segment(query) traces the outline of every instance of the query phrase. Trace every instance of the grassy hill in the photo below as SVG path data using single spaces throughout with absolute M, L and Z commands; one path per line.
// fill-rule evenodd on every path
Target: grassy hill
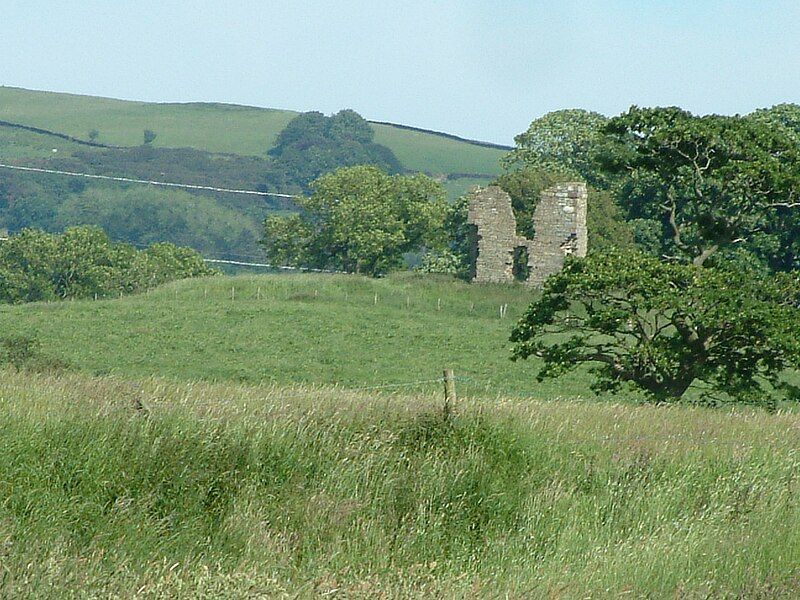
M 796 598 L 800 593 L 800 498 L 797 474 L 799 415 L 572 402 L 537 402 L 506 399 L 461 401 L 455 418 L 445 421 L 439 412 L 440 394 L 394 395 L 329 388 L 289 388 L 69 376 L 56 378 L 0 371 L 0 540 L 2 544 L 0 595 L 11 598 L 311 598 Z
M 126 101 L 86 96 L 0 87 L 0 120 L 37 127 L 67 134 L 85 140 L 90 130 L 97 129 L 100 133 L 98 141 L 107 144 L 123 146 L 141 145 L 143 129 L 151 129 L 159 134 L 153 145 L 164 147 L 189 147 L 212 152 L 262 156 L 272 146 L 277 135 L 297 113 L 293 111 L 208 103 L 167 104 Z M 493 175 L 500 172 L 499 159 L 507 152 L 501 149 L 482 146 L 440 135 L 406 129 L 385 124 L 373 124 L 377 142 L 390 148 L 406 169 L 437 174 L 468 173 Z
M 177 282 L 147 294 L 110 300 L 0 306 L 0 330 L 22 332 L 39 337 L 47 353 L 58 356 L 85 372 L 140 377 L 158 374 L 180 379 L 279 383 L 338 384 L 351 388 L 391 385 L 423 381 L 416 389 L 439 389 L 438 378 L 444 368 L 454 368 L 462 379 L 459 385 L 465 393 L 495 396 L 500 393 L 545 397 L 588 394 L 587 381 L 580 378 L 558 383 L 535 384 L 535 364 L 510 362 L 508 337 L 514 321 L 530 300 L 530 291 L 518 286 L 474 286 L 451 280 L 401 274 L 377 280 L 345 275 L 282 275 L 223 277 Z M 499 305 L 508 303 L 508 317 L 499 319 Z
M 83 145 L 53 136 L 0 125 L 0 158 L 4 161 L 10 161 L 30 159 L 48 159 L 68 156 L 77 151 L 92 150 Z M 54 148 L 57 152 L 53 153 Z

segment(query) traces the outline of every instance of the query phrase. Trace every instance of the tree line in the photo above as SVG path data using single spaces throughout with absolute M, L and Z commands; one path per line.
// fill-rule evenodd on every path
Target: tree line
M 627 248 L 610 247 L 581 259 L 569 260 L 565 269 L 547 280 L 541 296 L 531 304 L 512 334 L 515 359 L 536 356 L 544 360 L 540 378 L 558 376 L 588 363 L 594 371 L 597 390 L 614 390 L 631 384 L 659 403 L 687 399 L 705 403 L 744 402 L 775 408 L 779 398 L 798 399 L 798 390 L 787 374 L 800 366 L 800 279 L 797 235 L 800 224 L 800 137 L 800 107 L 785 105 L 743 116 L 697 116 L 679 108 L 633 108 L 612 120 L 580 110 L 546 115 L 517 138 L 517 147 L 507 156 L 508 167 L 542 169 L 584 179 L 613 197 L 633 234 L 634 246 Z
M 16 303 L 116 296 L 143 291 L 173 280 L 213 275 L 216 271 L 207 267 L 201 256 L 195 250 L 166 243 L 157 243 L 141 251 L 125 243 L 113 243 L 105 232 L 95 227 L 83 226 L 70 228 L 61 234 L 54 234 L 32 229 L 26 229 L 0 242 L 0 303 Z

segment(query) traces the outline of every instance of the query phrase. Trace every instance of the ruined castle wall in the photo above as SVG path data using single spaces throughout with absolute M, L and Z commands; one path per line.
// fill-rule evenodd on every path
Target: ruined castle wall
M 479 190 L 471 196 L 468 222 L 477 226 L 477 253 L 474 281 L 484 283 L 499 283 L 513 281 L 513 251 L 516 246 L 516 222 L 511 206 L 511 200 L 507 193 L 499 187 L 493 186 Z
M 528 283 L 534 286 L 540 286 L 549 275 L 559 272 L 563 267 L 565 257 L 572 254 L 582 257 L 586 255 L 588 249 L 587 216 L 587 189 L 584 183 L 569 183 L 555 186 L 543 192 L 533 216 L 534 238 L 528 246 L 530 273 Z
M 566 256 L 570 254 L 585 256 L 587 251 L 587 189 L 584 183 L 568 183 L 555 186 L 543 192 L 533 218 L 535 236 L 533 241 L 516 235 L 516 222 L 511 206 L 511 200 L 507 193 L 497 186 L 476 190 L 472 195 L 469 206 L 469 223 L 474 225 L 477 230 L 474 273 L 476 282 L 506 283 L 514 281 L 514 253 L 516 248 L 522 247 L 527 248 L 529 275 L 526 283 L 539 287 L 548 276 L 561 270 Z

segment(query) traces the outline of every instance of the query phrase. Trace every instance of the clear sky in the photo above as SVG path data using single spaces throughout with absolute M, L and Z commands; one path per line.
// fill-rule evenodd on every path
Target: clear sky
M 507 144 L 535 118 L 560 108 L 586 108 L 612 116 L 633 105 L 680 105 L 694 112 L 741 113 L 783 102 L 800 102 L 800 0 L 604 0 L 461 0 L 335 1 L 311 0 L 0 0 L 0 84 L 149 101 L 215 101 L 330 113 L 342 108 L 353 108 L 369 119 L 392 121 Z

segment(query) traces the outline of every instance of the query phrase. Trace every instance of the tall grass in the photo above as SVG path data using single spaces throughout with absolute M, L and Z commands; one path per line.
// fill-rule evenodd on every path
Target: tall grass
M 0 595 L 23 598 L 58 597 L 309 597 L 325 594 L 346 597 L 746 597 L 793 598 L 800 593 L 800 503 L 798 499 L 800 415 L 730 412 L 593 403 L 463 400 L 451 422 L 441 418 L 439 395 L 389 395 L 321 387 L 262 387 L 70 376 L 56 378 L 0 372 Z

